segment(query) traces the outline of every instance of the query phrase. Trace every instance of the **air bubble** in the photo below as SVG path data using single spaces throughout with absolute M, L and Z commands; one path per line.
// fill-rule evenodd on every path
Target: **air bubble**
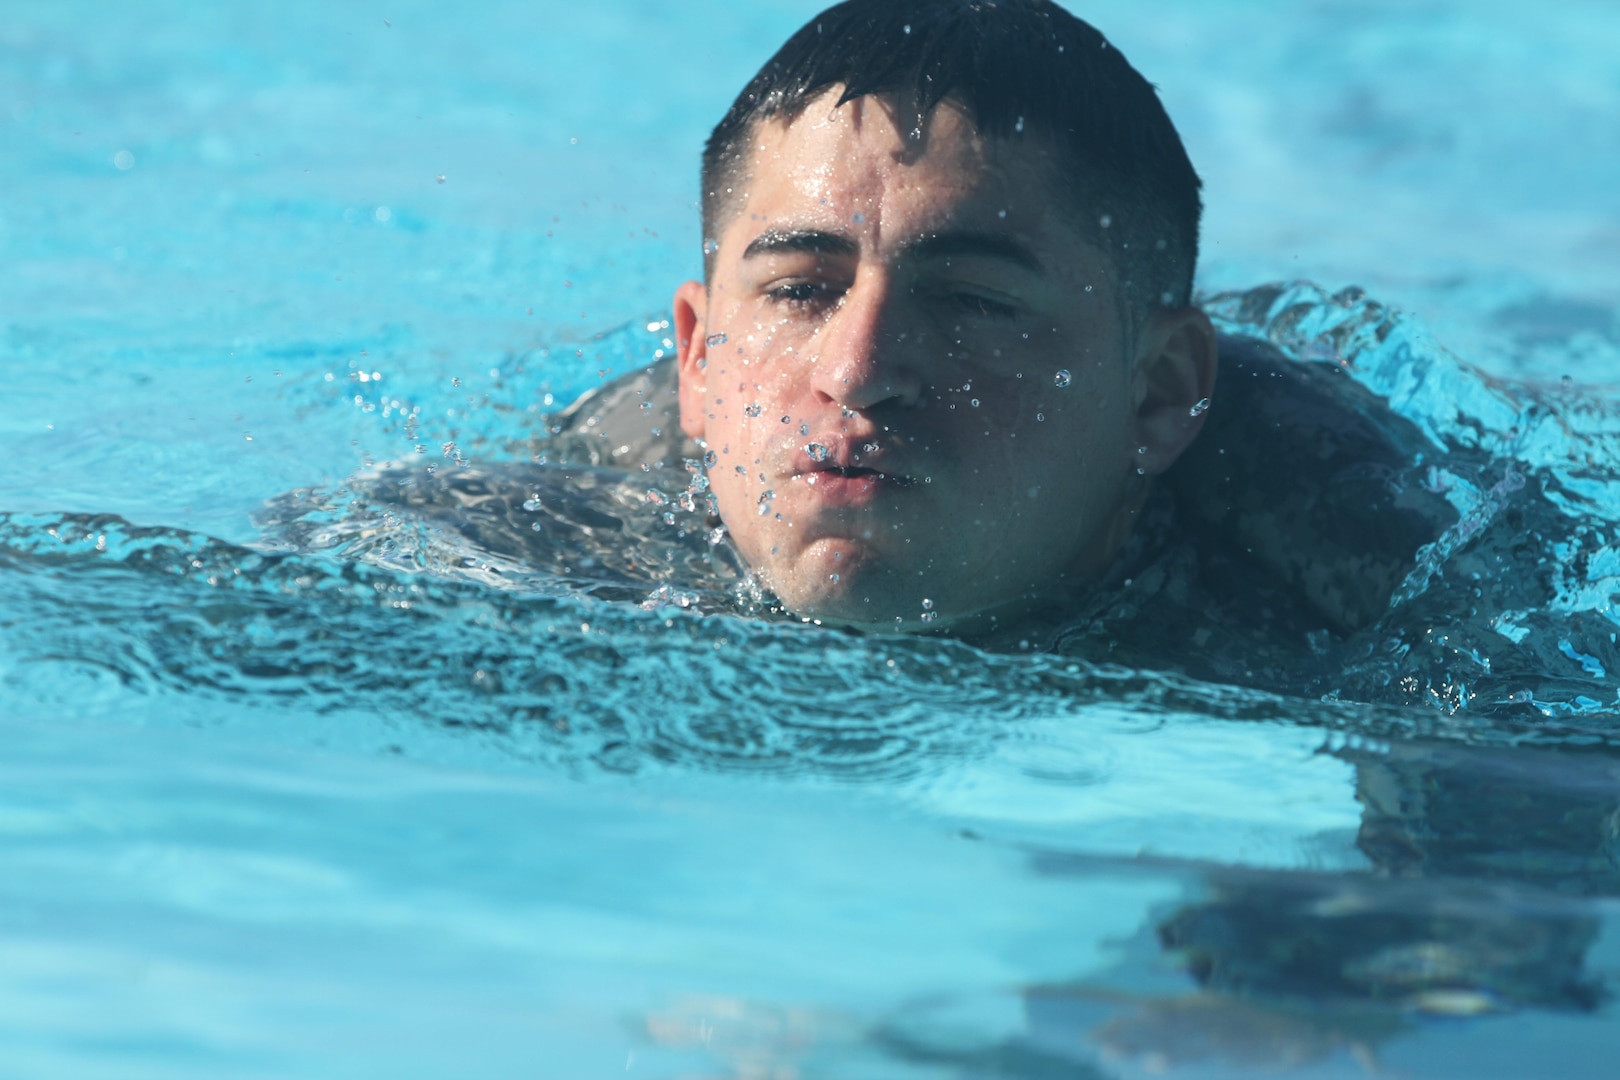
M 801 422 L 799 429 L 800 436 L 808 436 L 810 433 L 810 428 L 807 422 Z
M 729 337 L 724 333 L 709 335 L 705 340 L 706 346 L 710 348 L 718 347 L 727 343 Z
M 980 405 L 980 399 L 976 398 L 971 398 L 970 403 L 971 407 L 978 408 Z
M 803 448 L 807 455 L 815 462 L 825 462 L 829 457 L 831 452 L 826 445 L 815 442 L 808 444 Z
M 934 607 L 934 602 L 928 598 L 924 598 L 921 603 L 924 610 L 927 611 L 932 611 Z
M 921 621 L 925 623 L 933 623 L 938 617 L 938 612 L 929 611 L 923 613 L 920 617 Z
M 1023 116 L 1018 116 L 1015 123 L 1015 131 L 1019 133 L 1023 133 L 1025 126 L 1025 120 Z
M 712 255 L 718 252 L 719 246 L 716 240 L 708 238 L 703 241 L 702 248 L 704 255 Z
M 1044 422 L 1045 418 L 1044 413 L 1040 413 L 1038 412 L 1035 418 L 1037 422 Z
M 542 509 L 542 501 L 536 496 L 532 496 L 522 504 L 524 510 L 530 512 L 535 512 Z
M 1110 228 L 1113 222 L 1111 215 L 1104 214 L 1099 219 L 1099 224 L 1102 229 L 1106 230 Z
M 1206 397 L 1201 399 L 1189 409 L 1189 415 L 1193 417 L 1197 417 L 1208 411 L 1212 404 L 1210 399 Z
M 746 416 L 751 418 L 758 417 L 762 411 L 762 407 L 758 404 L 749 404 L 744 411 Z
M 758 501 L 757 512 L 759 516 L 765 516 L 770 513 L 772 500 L 774 499 L 776 493 L 772 490 L 766 490 L 760 497 Z
M 829 575 L 829 581 L 833 584 L 838 584 L 841 580 L 841 576 L 837 573 L 833 573 Z
M 1057 371 L 1054 377 L 1054 385 L 1059 388 L 1066 388 L 1071 385 L 1072 379 L 1072 374 L 1067 368 Z
M 707 538 L 707 542 L 712 546 L 718 545 L 723 541 L 727 531 L 724 526 L 719 526 L 709 531 Z

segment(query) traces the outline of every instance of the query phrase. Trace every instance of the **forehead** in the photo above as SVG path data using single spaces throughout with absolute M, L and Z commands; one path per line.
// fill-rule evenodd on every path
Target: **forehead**
M 861 211 L 863 201 L 879 212 L 888 204 L 907 204 L 910 211 L 947 213 L 976 200 L 998 201 L 1002 210 L 1043 208 L 1052 203 L 1054 172 L 1044 138 L 990 139 L 981 134 L 963 109 L 949 99 L 937 106 L 918 132 L 915 122 L 904 123 L 889 100 L 868 96 L 834 107 L 838 94 L 836 89 L 817 98 L 792 120 L 771 119 L 758 124 L 752 134 L 743 207 L 756 214 L 787 206 Z

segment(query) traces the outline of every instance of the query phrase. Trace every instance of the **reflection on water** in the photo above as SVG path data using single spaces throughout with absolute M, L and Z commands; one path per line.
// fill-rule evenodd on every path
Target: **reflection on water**
M 1186 867 L 1204 897 L 1158 919 L 1153 933 L 1165 956 L 1192 978 L 1196 990 L 1142 999 L 1098 1022 L 1097 1003 L 1121 1004 L 1119 995 L 1093 982 L 1039 987 L 1029 994 L 1032 1019 L 1107 1050 L 1167 1065 L 1212 1060 L 1279 1067 L 1346 1054 L 1373 1067 L 1379 1046 L 1433 1017 L 1482 1017 L 1529 1009 L 1592 1013 L 1606 1004 L 1613 991 L 1586 963 L 1605 909 L 1590 901 L 1620 893 L 1620 760 L 1608 752 L 1483 749 L 1421 742 L 1334 752 L 1356 765 L 1356 794 L 1364 812 L 1356 844 L 1372 863 L 1370 872 L 1332 875 Z M 1096 872 L 1093 859 L 1043 852 L 1036 865 L 1053 874 Z

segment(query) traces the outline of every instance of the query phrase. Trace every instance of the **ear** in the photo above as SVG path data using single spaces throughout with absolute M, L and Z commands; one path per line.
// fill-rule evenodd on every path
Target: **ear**
M 1134 402 L 1133 435 L 1141 453 L 1133 455 L 1137 466 L 1152 475 L 1166 471 L 1194 439 L 1203 426 L 1207 405 L 1199 406 L 1213 395 L 1218 361 L 1217 337 L 1211 322 L 1201 309 L 1191 307 L 1154 313 L 1140 338 L 1132 389 Z
M 707 361 L 706 328 L 707 289 L 701 281 L 686 281 L 676 291 L 673 302 L 674 326 L 678 367 L 679 401 L 682 431 L 692 440 L 704 438 L 707 400 L 705 369 Z

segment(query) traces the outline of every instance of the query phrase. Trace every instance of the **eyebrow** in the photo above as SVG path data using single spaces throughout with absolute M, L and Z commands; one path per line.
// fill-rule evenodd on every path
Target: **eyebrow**
M 850 257 L 858 254 L 858 246 L 854 240 L 838 234 L 819 230 L 792 230 L 786 231 L 772 230 L 761 234 L 744 250 L 743 259 L 749 259 L 769 255 L 792 253 L 801 253 Z
M 906 254 L 918 260 L 936 260 L 957 257 L 989 258 L 1009 262 L 1033 273 L 1044 273 L 1044 268 L 1040 260 L 1028 246 L 1013 237 L 994 233 L 954 231 L 930 234 L 906 245 Z
M 983 232 L 952 231 L 926 235 L 905 245 L 903 252 L 909 258 L 920 260 L 938 260 L 960 257 L 991 258 L 1011 263 L 1033 273 L 1044 273 L 1044 266 L 1029 247 L 1013 237 Z M 819 230 L 771 230 L 761 234 L 743 252 L 744 259 L 787 253 L 803 253 L 826 256 L 851 257 L 858 255 L 859 247 L 854 240 L 841 234 Z

